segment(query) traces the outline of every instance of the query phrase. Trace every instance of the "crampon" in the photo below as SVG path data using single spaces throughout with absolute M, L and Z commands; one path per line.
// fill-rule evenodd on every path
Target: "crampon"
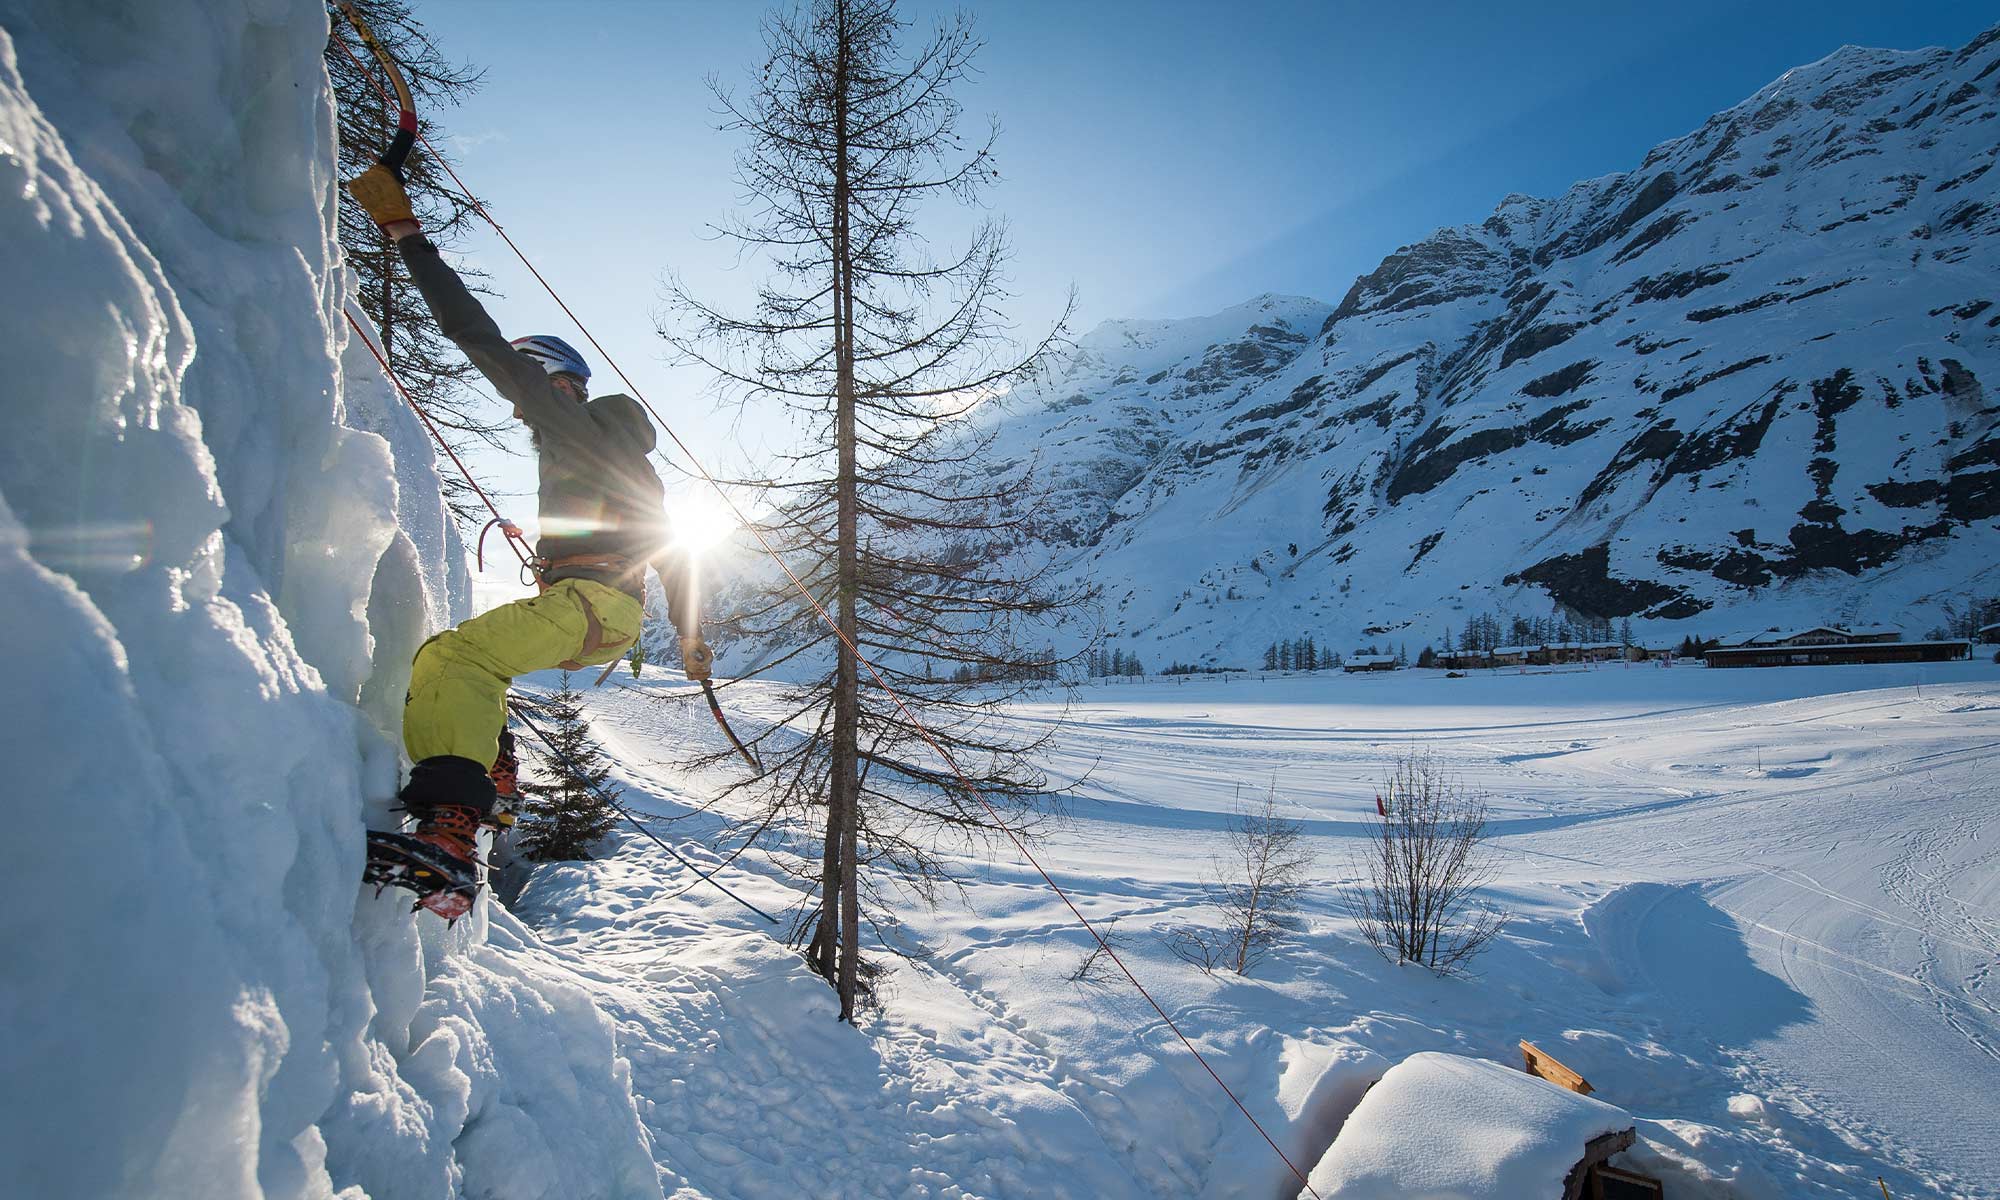
M 423 908 L 451 922 L 469 913 L 480 885 L 477 860 L 457 858 L 438 846 L 414 834 L 370 830 L 367 839 L 367 858 L 363 881 L 374 885 L 378 894 L 386 887 L 394 886 L 411 890 L 417 897 L 412 910 Z

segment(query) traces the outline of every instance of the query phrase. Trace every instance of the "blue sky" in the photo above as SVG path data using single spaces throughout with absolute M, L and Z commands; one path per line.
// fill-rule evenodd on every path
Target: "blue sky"
M 986 203 L 1011 225 L 1013 316 L 1025 335 L 1049 321 L 1072 282 L 1079 291 L 1078 333 L 1107 318 L 1199 316 L 1274 290 L 1334 301 L 1386 254 L 1443 226 L 1480 220 L 1509 192 L 1552 196 L 1580 179 L 1633 168 L 1652 145 L 1689 131 L 1784 72 L 1848 43 L 1902 48 L 1961 44 L 2000 17 L 1993 3 L 1545 3 L 1511 4 L 1192 3 L 1180 0 L 1013 0 L 969 7 L 985 40 L 978 79 L 960 93 L 971 118 L 999 117 L 1001 182 Z M 682 437 L 717 469 L 738 467 L 793 434 L 765 413 L 717 411 L 698 374 L 667 368 L 653 326 L 666 270 L 722 302 L 748 297 L 761 269 L 706 233 L 740 202 L 731 164 L 741 139 L 717 128 L 707 76 L 740 87 L 759 58 L 763 3 L 424 1 L 418 9 L 447 53 L 486 69 L 484 86 L 462 109 L 437 115 L 455 139 L 465 176 Z M 503 296 L 490 306 L 510 335 L 573 330 L 490 234 L 466 246 Z M 904 10 L 920 29 L 954 6 L 911 1 Z M 524 465 L 494 467 L 531 491 Z

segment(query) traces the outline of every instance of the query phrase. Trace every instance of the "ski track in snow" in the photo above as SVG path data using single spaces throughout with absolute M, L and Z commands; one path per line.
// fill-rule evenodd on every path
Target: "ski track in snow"
M 1513 1040 L 1530 1037 L 1569 1061 L 1642 1123 L 1635 1163 L 1666 1178 L 1675 1197 L 1852 1196 L 1882 1175 L 1896 1196 L 2000 1197 L 2000 1029 L 1993 979 L 2000 952 L 1999 671 L 1974 664 L 1757 672 L 1596 670 L 1550 678 L 1327 677 L 1086 688 L 1049 767 L 1086 778 L 1039 855 L 1092 920 L 1117 929 L 1125 958 L 1272 1131 L 1299 1153 L 1322 1150 L 1272 1098 L 1282 1061 L 1299 1047 L 1367 1047 L 1385 1064 L 1430 1048 L 1514 1061 Z M 833 1023 L 831 996 L 765 924 L 701 887 L 654 847 L 627 835 L 608 862 L 541 869 L 519 907 L 614 1015 L 669 1195 L 696 1196 L 1267 1196 L 1284 1192 L 1284 1168 L 1127 984 L 1070 982 L 1088 939 L 1042 881 L 1004 852 L 960 858 L 968 902 L 903 913 L 895 936 L 919 957 L 896 965 L 858 1035 Z M 1418 744 L 1491 799 L 1502 870 L 1493 890 L 1515 919 L 1474 980 L 1442 982 L 1380 962 L 1354 935 L 1339 901 L 1383 766 Z M 1273 783 L 1319 852 L 1302 935 L 1245 979 L 1201 977 L 1166 954 L 1157 934 L 1201 915 L 1203 873 L 1235 793 Z M 676 759 L 721 743 L 684 686 L 650 681 L 590 693 L 594 730 L 618 759 L 627 803 L 694 859 L 714 864 L 735 845 L 723 813 L 696 811 L 730 769 L 683 770 Z M 717 876 L 774 913 L 797 899 L 796 885 L 755 849 Z M 765 694 L 752 685 L 728 692 L 743 732 L 759 729 Z M 1029 704 L 1011 715 L 1026 727 L 1054 709 Z M 831 1132 L 808 1114 L 845 1113 Z

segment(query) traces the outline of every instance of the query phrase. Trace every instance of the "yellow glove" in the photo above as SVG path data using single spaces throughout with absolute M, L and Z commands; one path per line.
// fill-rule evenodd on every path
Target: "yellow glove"
M 377 164 L 345 185 L 346 189 L 378 225 L 385 227 L 400 222 L 414 222 L 415 218 L 408 195 L 401 181 L 385 166 Z
M 713 652 L 699 636 L 695 636 L 682 639 L 683 666 L 686 676 L 690 681 L 705 682 L 710 679 L 713 659 Z

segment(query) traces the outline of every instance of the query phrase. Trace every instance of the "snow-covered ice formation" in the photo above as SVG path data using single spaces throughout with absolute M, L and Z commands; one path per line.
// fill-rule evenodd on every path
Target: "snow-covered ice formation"
M 319 3 L 8 0 L 0 4 L 0 418 L 0 647 L 13 697 L 0 737 L 11 778 L 0 902 L 0 1192 L 17 1197 L 657 1196 L 657 1176 L 610 1025 L 585 992 L 552 977 L 530 949 L 487 946 L 484 920 L 446 932 L 414 922 L 397 894 L 369 897 L 358 886 L 365 823 L 390 819 L 400 699 L 416 642 L 466 609 L 467 575 L 424 434 L 349 337 L 342 313 L 348 286 L 333 234 L 332 109 L 322 58 L 328 15 Z

